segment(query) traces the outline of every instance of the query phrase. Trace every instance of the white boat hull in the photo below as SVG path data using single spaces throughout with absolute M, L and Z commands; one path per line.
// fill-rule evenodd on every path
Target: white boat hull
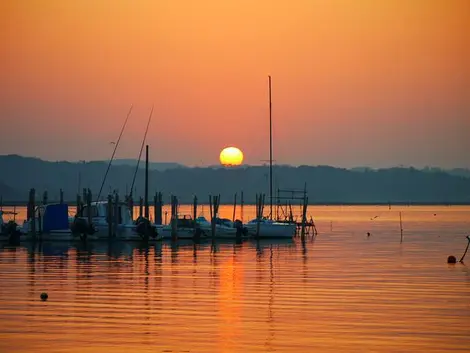
M 89 234 L 85 237 L 87 241 L 100 240 L 107 240 L 114 239 L 126 241 L 142 241 L 143 239 L 135 230 L 135 226 L 125 225 L 118 226 L 116 235 L 110 239 L 107 225 L 102 225 L 95 227 L 96 231 L 94 234 Z M 29 231 L 29 224 L 26 222 L 21 230 L 22 234 L 19 241 L 26 240 L 31 240 L 62 241 L 71 241 L 84 240 L 84 238 L 72 233 L 70 229 L 60 230 L 54 230 L 42 233 L 38 232 L 36 233 L 36 237 L 34 238 Z M 149 238 L 149 241 L 158 241 L 163 239 L 162 234 L 157 234 L 157 236 Z
M 272 222 L 273 223 L 260 222 L 259 227 L 259 231 L 258 238 L 291 238 L 295 236 L 296 230 L 296 224 L 287 224 Z M 248 234 L 255 236 L 257 235 L 257 223 L 250 223 L 245 226 L 248 230 Z

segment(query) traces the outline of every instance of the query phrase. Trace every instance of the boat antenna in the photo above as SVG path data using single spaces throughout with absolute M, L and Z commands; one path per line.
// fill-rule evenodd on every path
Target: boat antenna
M 273 215 L 273 183 L 272 177 L 273 175 L 272 167 L 273 161 L 272 140 L 272 115 L 271 84 L 271 76 L 268 76 L 269 82 L 269 125 L 270 155 L 270 163 L 269 167 L 270 175 L 270 218 L 272 221 Z
M 134 186 L 140 162 L 142 153 L 144 146 L 146 138 L 150 124 L 153 113 L 154 108 L 153 104 L 151 110 L 149 117 L 146 128 L 143 140 L 142 139 L 142 143 L 139 154 L 139 159 L 138 157 L 137 163 L 130 190 L 130 195 L 128 196 L 132 197 L 134 188 Z
M 114 149 L 105 174 L 97 197 L 97 202 L 98 202 L 102 191 L 109 171 L 117 149 L 121 139 L 124 130 L 132 111 L 133 107 L 132 103 L 131 105 L 127 115 L 121 130 L 117 141 L 114 146 Z

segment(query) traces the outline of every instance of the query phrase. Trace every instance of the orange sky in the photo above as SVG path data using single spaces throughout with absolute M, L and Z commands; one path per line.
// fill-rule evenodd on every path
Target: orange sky
M 0 3 L 0 119 L 2 123 L 0 154 L 13 153 L 38 156 L 47 159 L 88 159 L 109 158 L 113 148 L 108 142 L 116 140 L 130 104 L 134 103 L 134 110 L 118 151 L 118 157 L 137 157 L 150 107 L 155 104 L 154 118 L 148 138 L 152 160 L 179 162 L 194 165 L 218 164 L 219 151 L 226 145 L 235 145 L 243 150 L 246 164 L 258 164 L 269 157 L 268 128 L 267 75 L 273 76 L 274 156 L 278 163 L 382 166 L 405 165 L 470 166 L 470 1 L 466 0 L 193 0 L 69 0 L 5 0 Z M 4 133 L 5 126 L 18 133 Z

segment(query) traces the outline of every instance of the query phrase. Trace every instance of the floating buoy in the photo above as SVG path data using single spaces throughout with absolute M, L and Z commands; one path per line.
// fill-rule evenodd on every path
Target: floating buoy
M 48 298 L 48 294 L 46 292 L 42 292 L 44 293 L 41 293 L 40 297 L 42 301 L 46 301 Z
M 448 255 L 447 263 L 450 264 L 455 264 L 456 262 L 456 257 L 451 255 L 449 257 Z

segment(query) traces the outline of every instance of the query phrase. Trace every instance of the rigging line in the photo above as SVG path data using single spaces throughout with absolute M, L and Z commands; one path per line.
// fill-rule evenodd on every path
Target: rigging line
M 133 107 L 132 103 L 131 106 L 127 115 L 124 123 L 121 130 L 117 141 L 114 148 L 110 161 L 109 161 L 107 169 L 101 185 L 100 190 L 98 194 L 97 201 L 98 202 L 105 183 L 108 174 L 117 149 L 119 144 L 126 125 L 131 114 Z
M 139 156 L 136 167 L 132 182 L 129 196 L 132 197 L 133 193 L 134 186 L 141 158 L 142 153 L 145 143 L 146 138 L 150 124 L 153 113 L 154 108 L 153 104 L 151 110 L 149 117 L 146 128 L 140 151 Z

